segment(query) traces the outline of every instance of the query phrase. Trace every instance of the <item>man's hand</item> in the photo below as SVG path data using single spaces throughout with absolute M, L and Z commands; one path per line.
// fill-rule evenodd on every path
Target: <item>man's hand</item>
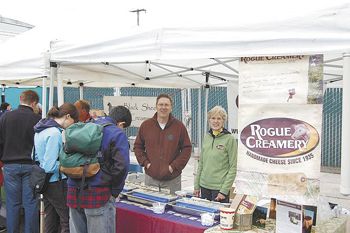
M 169 170 L 171 174 L 173 173 L 173 169 L 169 164 Z
M 146 165 L 146 169 L 150 169 L 149 168 L 151 165 L 151 163 L 149 163 Z

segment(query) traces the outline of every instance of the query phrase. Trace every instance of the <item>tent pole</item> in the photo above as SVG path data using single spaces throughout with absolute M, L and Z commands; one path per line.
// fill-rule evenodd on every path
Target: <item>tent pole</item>
M 201 151 L 202 141 L 202 137 L 201 124 L 202 116 L 201 111 L 202 113 L 201 108 L 201 92 L 202 88 L 200 86 L 198 93 L 198 121 L 197 125 L 198 129 L 197 128 L 198 136 L 198 149 L 199 153 Z
M 7 102 L 5 100 L 5 89 L 6 85 L 5 84 L 1 84 L 1 103 Z
M 186 117 L 187 108 L 185 104 L 186 100 L 186 89 L 181 89 L 181 100 L 182 116 L 182 122 L 186 125 L 185 119 Z
M 42 118 L 45 118 L 46 117 L 46 113 L 47 97 L 46 81 L 47 77 L 45 76 L 44 76 L 42 78 Z
M 64 95 L 63 84 L 63 80 L 61 76 L 59 75 L 57 75 L 57 67 L 56 69 L 57 85 L 57 92 L 58 106 L 61 106 L 64 102 Z
M 189 120 L 189 132 L 190 138 L 193 142 L 192 127 L 192 116 L 191 105 L 192 107 L 191 98 L 191 89 L 189 88 L 187 88 L 187 100 L 186 98 L 187 104 L 187 108 Z
M 82 100 L 84 99 L 83 93 L 84 89 L 83 91 L 84 85 L 81 81 L 81 83 L 79 83 L 79 99 Z
M 350 195 L 350 171 L 349 167 L 350 161 L 350 143 L 347 141 L 350 136 L 350 78 L 350 53 L 343 54 L 343 91 L 342 114 L 342 135 L 341 166 L 341 174 L 340 189 L 340 193 L 344 195 Z
M 208 98 L 209 92 L 209 88 L 206 87 L 205 90 L 205 96 L 204 115 L 203 120 L 204 118 L 204 130 L 203 134 L 204 134 L 208 131 L 207 126 L 208 125 L 207 120 L 208 104 Z
M 49 99 L 49 108 L 47 109 L 51 109 L 53 106 L 54 89 L 54 83 L 57 76 L 57 64 L 53 62 L 50 62 L 50 82 Z

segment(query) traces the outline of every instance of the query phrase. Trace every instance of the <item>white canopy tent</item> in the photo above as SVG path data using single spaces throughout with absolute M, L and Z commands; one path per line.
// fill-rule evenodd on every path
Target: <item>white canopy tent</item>
M 333 57 L 350 50 L 350 26 L 346 23 L 350 10 L 349 3 L 338 7 L 318 12 L 310 16 L 296 18 L 280 22 L 258 23 L 242 27 L 228 27 L 164 28 L 151 30 L 136 28 L 131 30 L 109 27 L 107 31 L 94 28 L 87 31 L 81 31 L 76 26 L 62 25 L 60 27 L 36 28 L 1 46 L 0 66 L 1 70 L 0 79 L 14 84 L 17 82 L 29 85 L 41 84 L 41 80 L 31 80 L 36 78 L 49 75 L 49 61 L 59 63 L 58 76 L 62 77 L 64 83 L 69 81 L 77 85 L 82 82 L 87 86 L 129 86 L 133 83 L 137 86 L 169 86 L 194 87 L 205 84 L 204 72 L 210 71 L 227 80 L 235 79 L 237 74 L 237 62 L 233 62 L 235 57 L 267 55 L 314 54 L 322 53 Z M 342 74 L 334 71 L 338 68 L 326 67 L 325 73 L 332 78 Z M 208 81 L 215 85 L 221 84 L 223 80 L 213 78 Z M 221 64 L 226 61 L 230 61 L 226 66 Z M 147 76 L 151 80 L 144 80 Z
M 258 24 L 242 27 L 224 27 L 206 28 L 202 27 L 190 28 L 166 28 L 147 30 L 118 31 L 115 35 L 109 31 L 108 36 L 103 34 L 87 42 L 83 40 L 53 40 L 61 37 L 39 38 L 46 33 L 36 34 L 33 39 L 43 40 L 38 48 L 33 47 L 28 56 L 19 51 L 10 62 L 7 55 L 19 50 L 16 44 L 12 45 L 8 44 L 0 47 L 1 56 L 0 63 L 0 79 L 4 82 L 16 82 L 29 84 L 41 85 L 41 76 L 51 76 L 52 85 L 57 72 L 57 89 L 62 90 L 63 85 L 70 82 L 78 86 L 80 82 L 85 86 L 110 86 L 169 87 L 198 87 L 204 85 L 221 85 L 231 80 L 236 80 L 238 76 L 238 58 L 246 56 L 267 56 L 326 54 L 326 61 L 332 65 L 325 66 L 326 77 L 332 80 L 344 77 L 343 126 L 343 138 L 348 138 L 350 133 L 350 94 L 349 73 L 350 59 L 346 53 L 350 53 L 350 25 L 347 19 L 350 14 L 350 3 L 338 7 L 319 12 L 307 17 L 302 17 L 280 22 Z M 350 194 L 350 169 L 342 169 L 341 192 Z M 350 146 L 343 143 L 342 164 L 350 164 Z M 23 49 L 30 46 L 24 39 L 21 43 Z M 344 62 L 344 75 L 341 69 L 342 65 L 336 64 Z M 58 66 L 49 68 L 50 62 Z M 61 91 L 59 101 L 63 101 Z

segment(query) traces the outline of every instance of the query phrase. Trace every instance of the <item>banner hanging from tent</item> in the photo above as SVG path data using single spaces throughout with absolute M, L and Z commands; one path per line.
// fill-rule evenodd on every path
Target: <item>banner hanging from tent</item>
M 240 101 L 238 128 L 239 128 L 237 177 L 236 178 L 236 192 L 250 195 L 271 197 L 303 204 L 313 204 L 319 193 L 319 186 L 321 151 L 322 109 L 321 104 L 314 104 L 322 101 L 322 71 L 319 74 L 321 57 L 316 65 L 312 65 L 314 57 L 304 56 L 277 56 L 275 57 L 261 57 L 241 58 L 240 63 L 239 93 Z
M 104 109 L 105 113 L 109 114 L 109 109 L 112 107 L 121 105 L 126 107 L 130 110 L 132 117 L 131 127 L 140 127 L 141 123 L 145 120 L 152 117 L 156 112 L 156 97 L 146 97 L 124 96 L 104 96 L 103 99 Z

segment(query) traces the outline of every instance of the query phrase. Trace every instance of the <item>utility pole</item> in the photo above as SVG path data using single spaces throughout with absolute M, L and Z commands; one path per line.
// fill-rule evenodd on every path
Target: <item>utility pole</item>
M 135 9 L 137 10 L 133 10 L 129 12 L 135 13 L 136 11 L 137 15 L 137 26 L 139 26 L 139 15 L 141 11 L 144 11 L 146 14 L 146 9 Z

